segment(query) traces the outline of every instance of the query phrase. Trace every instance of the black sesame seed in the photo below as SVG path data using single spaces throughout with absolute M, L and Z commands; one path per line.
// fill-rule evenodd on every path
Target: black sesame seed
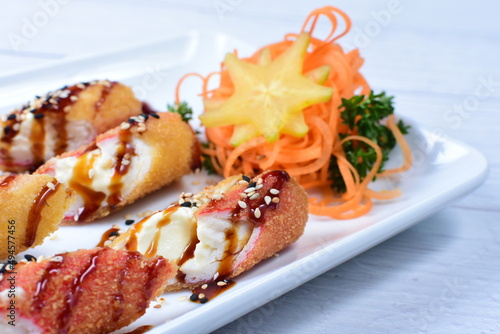
M 203 304 L 207 302 L 208 302 L 208 298 L 206 297 L 204 297 L 199 300 L 201 304 Z
M 113 231 L 109 233 L 109 237 L 118 236 L 119 236 L 119 232 L 117 231 Z
M 40 113 L 39 114 L 35 114 L 34 117 L 36 119 L 42 119 L 44 116 L 44 114 Z
M 155 118 L 159 119 L 161 117 L 156 113 L 152 113 L 149 115 Z
M 133 118 L 129 118 L 128 121 L 128 123 L 133 124 L 136 122 Z
M 145 117 L 143 118 L 147 120 L 149 117 L 149 115 L 145 113 L 141 113 L 140 116 Z
M 181 204 L 179 205 L 182 207 L 191 207 L 192 205 L 192 203 L 187 201 L 185 202 L 184 202 Z
M 35 256 L 28 254 L 24 255 L 24 256 L 27 261 L 31 261 L 36 262 L 36 260 L 37 260 Z
M 249 184 L 248 187 L 248 188 L 252 187 L 256 187 L 257 183 L 255 182 L 253 182 Z
M 10 114 L 7 118 L 7 120 L 12 120 L 16 119 L 16 114 Z
M 246 176 L 247 175 L 242 175 L 243 180 L 247 182 L 250 182 L 250 177 Z
M 35 94 L 35 98 L 38 99 L 42 96 L 36 95 Z
M 198 295 L 199 294 L 193 293 L 190 297 L 189 299 L 194 302 L 198 300 Z
M 11 129 L 11 128 L 10 126 L 6 126 L 5 128 L 4 126 L 4 134 L 6 135 L 10 133 Z
M 31 108 L 30 113 L 34 113 L 38 110 L 36 109 L 32 109 Z
M 128 219 L 130 220 L 126 220 L 125 223 L 126 225 L 130 225 L 134 224 L 135 220 L 134 220 Z

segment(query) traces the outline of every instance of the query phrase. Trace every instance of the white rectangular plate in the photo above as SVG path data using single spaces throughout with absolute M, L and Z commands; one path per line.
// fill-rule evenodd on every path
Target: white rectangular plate
M 486 176 L 487 164 L 483 156 L 474 149 L 451 139 L 429 132 L 410 122 L 413 126 L 408 137 L 415 155 L 415 168 L 395 178 L 379 180 L 373 187 L 379 188 L 398 186 L 403 194 L 399 199 L 376 203 L 372 211 L 363 217 L 354 220 L 338 221 L 311 215 L 304 234 L 297 242 L 276 256 L 263 262 L 235 279 L 235 286 L 204 305 L 178 300 L 182 296 L 190 296 L 190 291 L 164 294 L 166 301 L 161 308 L 150 307 L 146 315 L 130 326 L 117 332 L 124 333 L 145 324 L 155 326 L 149 333 L 210 332 L 404 230 L 454 200 L 479 186 Z M 120 50 L 107 54 L 66 60 L 57 64 L 4 75 L 0 79 L 0 112 L 6 113 L 34 97 L 67 84 L 98 79 L 111 79 L 132 86 L 138 97 L 160 111 L 165 110 L 168 102 L 172 103 L 176 83 L 183 74 L 190 72 L 208 73 L 217 70 L 225 53 L 237 48 L 241 55 L 248 55 L 255 49 L 227 35 L 191 32 L 154 43 Z M 116 223 L 125 229 L 124 216 L 141 212 L 166 208 L 182 192 L 197 192 L 209 182 L 216 182 L 218 178 L 201 174 L 187 176 L 170 187 L 149 196 L 123 210 L 89 225 L 74 227 L 62 227 L 56 232 L 57 238 L 27 252 L 36 256 L 94 247 L 105 230 Z M 201 110 L 201 101 L 195 94 L 200 91 L 200 83 L 194 79 L 187 81 L 182 94 L 196 110 Z M 400 160 L 396 149 L 389 163 L 397 165 Z M 405 110 L 397 110 L 403 117 Z

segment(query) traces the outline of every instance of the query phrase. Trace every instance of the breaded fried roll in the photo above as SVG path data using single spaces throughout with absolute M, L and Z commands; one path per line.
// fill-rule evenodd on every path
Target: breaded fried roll
M 24 333 L 39 334 L 99 334 L 110 333 L 131 323 L 144 314 L 150 302 L 162 292 L 168 279 L 175 274 L 175 269 L 164 259 L 160 257 L 146 258 L 139 253 L 105 248 L 97 248 L 89 250 L 81 250 L 57 255 L 39 262 L 18 263 L 13 270 L 5 271 L 0 278 L 0 332 L 4 334 Z M 9 307 L 13 299 L 15 303 L 15 310 L 12 317 Z M 13 295 L 9 293 L 13 283 L 15 287 Z M 15 326 L 8 324 L 14 320 Z
M 179 266 L 178 275 L 167 285 L 167 290 L 176 290 L 180 288 L 194 288 L 205 283 L 233 278 L 296 241 L 302 234 L 308 218 L 308 203 L 306 193 L 298 183 L 284 171 L 267 171 L 251 179 L 245 176 L 233 176 L 195 195 L 189 194 L 182 197 L 178 204 L 173 205 L 163 211 L 159 211 L 137 223 L 111 242 L 111 248 L 136 250 L 148 256 L 161 255 Z
M 76 192 L 77 201 L 65 214 L 64 223 L 71 224 L 88 222 L 107 215 L 147 194 L 175 181 L 199 165 L 199 157 L 198 144 L 194 133 L 187 123 L 183 122 L 178 114 L 170 113 L 154 113 L 149 115 L 143 114 L 131 118 L 116 128 L 99 135 L 94 142 L 79 149 L 51 159 L 37 170 L 35 174 L 50 174 Z
M 5 259 L 37 245 L 41 244 L 45 238 L 57 229 L 67 210 L 74 201 L 73 192 L 50 175 L 18 175 L 14 175 L 0 177 L 0 245 L 0 259 Z
M 112 82 L 105 80 L 65 86 L 58 90 L 37 97 L 20 108 L 0 118 L 0 170 L 19 172 L 32 171 L 49 159 L 64 152 L 74 150 L 81 146 L 90 142 L 99 134 L 115 127 L 130 117 L 141 113 L 142 105 L 135 97 L 131 89 L 117 82 Z

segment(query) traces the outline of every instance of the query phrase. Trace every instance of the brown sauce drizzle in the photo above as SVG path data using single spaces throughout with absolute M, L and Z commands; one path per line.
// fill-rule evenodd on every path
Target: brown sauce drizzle
M 32 127 L 30 136 L 30 140 L 32 144 L 31 147 L 31 152 L 33 156 L 33 161 L 32 159 L 34 165 L 38 166 L 44 163 L 45 157 L 45 137 L 46 133 L 45 128 L 45 118 L 40 118 L 38 119 L 33 119 Z
M 156 255 L 158 250 L 159 241 L 161 237 L 161 229 L 165 226 L 171 223 L 171 219 L 170 217 L 172 213 L 176 210 L 176 207 L 171 207 L 163 211 L 163 215 L 162 219 L 159 220 L 156 225 L 156 231 L 153 239 L 148 249 L 145 253 L 144 255 L 147 257 L 152 257 Z
M 106 100 L 111 91 L 116 84 L 116 82 L 109 82 L 109 85 L 104 85 L 103 89 L 102 89 L 100 98 L 99 99 L 95 104 L 95 108 L 97 112 L 101 111 L 102 106 Z
M 47 202 L 49 199 L 57 190 L 61 185 L 56 179 L 53 179 L 54 189 L 49 188 L 47 185 L 44 186 L 31 206 L 28 218 L 26 229 L 26 235 L 24 245 L 29 248 L 33 245 L 36 239 L 37 232 L 39 224 L 41 220 L 41 215 L 43 208 L 47 206 Z
M 195 253 L 196 245 L 200 242 L 197 236 L 197 224 L 193 224 L 191 234 L 192 238 L 190 242 L 184 251 L 182 256 L 180 260 L 179 260 L 177 264 L 179 268 L 187 261 L 193 258 Z M 177 273 L 176 278 L 179 282 L 184 283 L 185 281 L 185 277 L 186 275 L 180 270 L 178 270 Z
M 141 326 L 129 332 L 125 333 L 126 334 L 142 334 L 152 329 L 154 327 L 150 325 L 144 325 L 146 326 Z
M 45 268 L 42 274 L 40 279 L 38 280 L 36 290 L 32 298 L 32 304 L 31 309 L 37 312 L 41 310 L 45 305 L 46 300 L 47 300 L 46 296 L 46 292 L 47 286 L 52 276 L 58 273 L 65 260 L 64 254 L 57 254 L 54 256 L 61 256 L 63 261 L 49 261 L 48 265 Z
M 123 201 L 122 194 L 121 192 L 123 187 L 122 179 L 124 175 L 126 175 L 129 170 L 132 158 L 135 154 L 135 149 L 132 143 L 132 133 L 129 128 L 126 130 L 120 130 L 118 137 L 120 142 L 117 148 L 116 155 L 116 163 L 114 169 L 114 173 L 112 177 L 110 185 L 108 189 L 110 190 L 110 194 L 107 200 L 108 203 L 113 210 L 117 205 Z M 129 163 L 125 163 L 126 160 Z
M 120 229 L 121 228 L 113 227 L 104 232 L 102 235 L 100 242 L 95 246 L 98 247 L 104 247 L 104 243 L 109 239 L 112 233 L 115 233 L 119 231 Z
M 78 157 L 77 163 L 74 168 L 74 174 L 68 183 L 69 187 L 79 194 L 83 198 L 84 204 L 82 212 L 76 217 L 75 221 L 83 221 L 89 217 L 99 209 L 103 200 L 104 200 L 106 196 L 103 192 L 94 191 L 92 188 L 92 179 L 89 175 L 89 170 L 93 168 L 94 162 L 96 156 L 92 154 L 89 158 L 87 155 L 92 153 L 88 152 Z
M 206 299 L 206 301 L 204 301 L 198 297 L 196 300 L 189 299 L 193 302 L 199 303 L 203 303 L 212 299 L 216 297 L 222 293 L 233 287 L 236 283 L 233 281 L 225 279 L 218 279 L 218 280 L 207 283 L 205 289 L 201 288 L 205 286 L 205 285 L 198 286 L 198 287 L 192 290 L 193 294 L 198 296 L 202 293 Z M 224 281 L 225 285 L 217 285 Z
M 64 303 L 64 307 L 58 317 L 59 324 L 61 329 L 60 333 L 64 334 L 68 333 L 68 327 L 70 319 L 71 312 L 73 308 L 77 305 L 80 295 L 82 291 L 82 285 L 86 278 L 96 270 L 97 261 L 99 257 L 105 251 L 109 250 L 109 248 L 103 248 L 96 251 L 93 255 L 89 257 L 86 264 L 77 276 L 73 280 L 70 285 L 65 297 Z
M 4 162 L 5 165 L 10 167 L 14 165 L 12 155 L 11 157 L 10 151 L 14 137 L 19 133 L 19 129 L 15 125 L 20 126 L 21 121 L 16 117 L 12 119 L 8 119 L 4 122 L 3 127 L 0 131 L 3 131 L 3 135 L 0 142 L 0 157 Z M 20 112 L 16 112 L 11 114 L 12 115 L 18 116 Z
M 54 155 L 58 155 L 61 154 L 67 150 L 68 135 L 66 126 L 67 122 L 66 116 L 68 110 L 77 100 L 78 95 L 89 86 L 89 82 L 62 88 L 60 90 L 68 90 L 69 92 L 66 97 L 53 97 L 49 96 L 35 112 L 35 114 L 45 114 L 45 116 L 55 116 L 50 118 L 54 122 L 54 127 L 57 132 L 57 139 L 54 150 Z
M 2 180 L 0 182 L 0 187 L 4 187 L 8 186 L 11 182 L 15 180 L 16 176 L 15 174 L 10 174 L 12 175 L 9 175 Z

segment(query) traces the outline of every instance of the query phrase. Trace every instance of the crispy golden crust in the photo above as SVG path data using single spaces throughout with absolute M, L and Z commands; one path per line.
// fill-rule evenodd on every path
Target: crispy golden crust
M 118 82 L 112 82 L 107 84 L 99 83 L 87 87 L 79 93 L 77 101 L 73 104 L 71 109 L 67 116 L 68 121 L 75 121 L 82 120 L 90 122 L 94 126 L 97 135 L 113 128 L 130 117 L 140 114 L 142 110 L 142 104 L 135 96 L 130 88 Z
M 287 179 L 282 184 L 278 195 L 273 196 L 279 198 L 279 202 L 274 209 L 265 210 L 261 222 L 255 223 L 254 233 L 258 233 L 243 250 L 235 260 L 236 263 L 230 273 L 226 274 L 223 278 L 232 278 L 248 270 L 263 260 L 272 256 L 296 241 L 303 234 L 308 218 L 308 198 L 304 190 L 294 178 L 285 173 Z M 233 210 L 238 207 L 238 202 L 247 185 L 240 185 L 236 184 L 224 193 L 224 197 L 219 200 L 212 200 L 200 207 L 195 216 L 198 220 L 200 216 L 216 214 Z M 193 289 L 207 282 L 203 281 L 196 283 L 178 282 L 167 286 L 165 291 L 174 291 L 184 288 Z M 268 172 L 264 172 L 250 181 L 255 182 L 260 178 L 264 179 L 262 194 L 268 193 L 271 188 L 274 180 L 265 177 Z M 252 220 L 250 208 L 240 209 L 234 218 L 236 222 L 240 220 Z M 229 183 L 234 183 L 234 178 L 224 180 L 214 187 L 206 188 L 204 192 L 223 187 Z
M 167 281 L 174 275 L 176 270 L 165 260 L 159 257 L 147 258 L 135 252 L 102 248 L 83 250 L 62 254 L 51 260 L 18 264 L 16 268 L 16 317 L 30 319 L 47 333 L 66 333 L 91 334 L 110 333 L 133 322 L 143 314 L 149 303 L 161 293 Z M 0 282 L 0 291 L 8 290 L 10 285 L 8 272 Z M 5 299 L 0 299 L 0 309 L 5 310 L 9 301 Z
M 138 127 L 132 127 L 133 135 L 138 137 L 151 147 L 152 160 L 149 171 L 142 180 L 137 180 L 132 191 L 119 203 L 113 207 L 106 205 L 100 208 L 83 221 L 75 221 L 67 218 L 63 222 L 64 226 L 85 223 L 106 216 L 110 213 L 116 211 L 140 198 L 177 180 L 192 170 L 193 166 L 199 166 L 200 159 L 197 138 L 188 124 L 177 114 L 166 112 L 158 113 L 159 119 L 150 116 L 145 123 L 147 129 L 143 132 L 138 132 Z M 75 151 L 68 152 L 50 160 L 38 169 L 35 174 L 51 173 L 56 159 L 79 155 L 95 146 L 94 142 Z M 120 135 L 121 127 L 119 126 L 100 135 L 96 139 L 97 143 L 107 138 Z
M 0 243 L 6 247 L 0 247 L 0 258 L 5 259 L 9 255 L 7 244 L 14 245 L 11 249 L 16 254 L 34 246 L 41 244 L 45 238 L 57 229 L 66 211 L 75 199 L 73 193 L 62 184 L 58 185 L 52 193 L 46 187 L 49 182 L 55 185 L 58 183 L 52 176 L 46 175 L 17 175 L 11 177 L 11 181 L 0 188 Z M 34 241 L 28 246 L 29 241 L 27 240 L 32 230 L 29 229 L 34 229 L 36 233 Z M 44 189 L 48 192 L 46 197 L 40 197 L 41 193 Z M 36 210 L 37 200 L 40 204 L 40 210 Z M 39 217 L 38 225 L 35 229 L 36 217 Z M 7 182 L 7 178 L 2 182 Z M 8 242 L 10 239 L 13 243 Z
M 286 247 L 293 243 L 303 234 L 308 218 L 308 200 L 307 195 L 304 190 L 292 176 L 289 181 L 285 183 L 279 195 L 280 201 L 275 211 L 266 211 L 260 233 L 253 247 L 247 254 L 244 260 L 234 269 L 229 277 L 234 277 L 248 270 L 261 261 L 272 256 Z

